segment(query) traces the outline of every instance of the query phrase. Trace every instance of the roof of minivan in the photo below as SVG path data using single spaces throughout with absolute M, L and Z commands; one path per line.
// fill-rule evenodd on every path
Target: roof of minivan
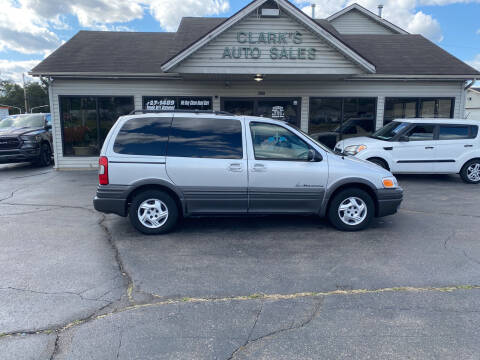
M 462 119 L 439 118 L 413 118 L 403 119 L 400 118 L 392 120 L 394 121 L 398 121 L 410 123 L 419 123 L 450 124 L 471 124 L 480 125 L 480 120 Z

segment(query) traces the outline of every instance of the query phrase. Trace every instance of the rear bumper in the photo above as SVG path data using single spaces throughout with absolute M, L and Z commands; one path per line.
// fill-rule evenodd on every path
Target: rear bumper
M 127 216 L 127 197 L 129 186 L 116 186 L 112 185 L 104 186 L 99 185 L 97 189 L 97 193 L 93 201 L 94 208 L 98 211 L 109 214 L 116 214 L 124 217 Z
M 397 212 L 400 205 L 403 199 L 403 189 L 399 188 L 395 189 L 383 189 L 377 190 L 377 212 L 376 217 L 382 217 L 395 214 Z
M 20 149 L 4 150 L 0 150 L 0 163 L 10 163 L 31 161 L 37 159 L 40 155 L 40 148 L 32 148 L 28 149 Z

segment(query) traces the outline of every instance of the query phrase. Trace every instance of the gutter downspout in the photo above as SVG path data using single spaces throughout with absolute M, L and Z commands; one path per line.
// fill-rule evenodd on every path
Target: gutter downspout
M 474 79 L 472 79 L 471 83 L 467 85 L 464 89 L 465 91 L 471 88 L 473 85 L 477 80 L 475 77 Z

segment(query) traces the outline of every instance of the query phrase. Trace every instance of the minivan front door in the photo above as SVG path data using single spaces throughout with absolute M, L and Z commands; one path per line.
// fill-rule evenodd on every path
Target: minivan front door
M 435 139 L 435 125 L 427 124 L 418 124 L 408 129 L 402 137 L 404 137 L 403 141 L 392 142 L 391 152 L 394 163 L 391 170 L 396 173 L 430 173 L 434 172 L 434 164 L 436 157 L 436 148 L 437 142 Z
M 249 213 L 318 213 L 325 193 L 325 186 L 328 176 L 328 165 L 326 160 L 320 161 L 308 161 L 310 151 L 313 148 L 298 136 L 286 128 L 275 124 L 260 122 L 250 122 L 247 138 L 251 146 L 248 146 L 249 182 Z
M 243 213 L 247 212 L 248 199 L 247 188 L 247 166 L 244 131 L 241 120 L 231 118 L 217 118 L 213 119 L 204 114 L 195 114 L 188 118 L 180 117 L 174 117 L 167 149 L 166 167 L 168 175 L 172 181 L 183 193 L 187 208 L 188 214 L 206 214 Z

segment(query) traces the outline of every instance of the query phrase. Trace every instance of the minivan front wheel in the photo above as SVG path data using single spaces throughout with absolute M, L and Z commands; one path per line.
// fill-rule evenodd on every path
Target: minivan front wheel
M 351 188 L 353 189 L 346 189 L 335 195 L 331 202 L 330 207 L 328 210 L 328 217 L 333 226 L 342 231 L 356 231 L 364 229 L 370 224 L 375 212 L 375 206 L 372 198 L 368 193 L 360 189 Z
M 462 168 L 460 175 L 463 181 L 467 183 L 478 184 L 480 183 L 480 159 L 475 159 L 466 163 Z
M 140 193 L 133 198 L 129 211 L 130 220 L 133 226 L 142 233 L 150 235 L 159 234 L 163 234 L 171 231 L 176 224 L 178 219 L 178 208 L 174 200 L 166 193 L 162 191 L 152 190 Z

